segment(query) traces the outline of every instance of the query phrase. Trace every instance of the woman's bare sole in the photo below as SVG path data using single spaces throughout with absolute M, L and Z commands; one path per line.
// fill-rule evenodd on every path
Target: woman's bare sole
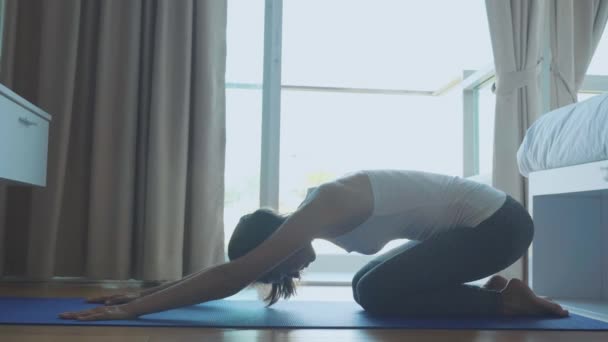
M 507 282 L 507 285 L 500 291 L 503 301 L 503 314 L 508 315 L 553 315 L 561 317 L 565 317 L 569 315 L 568 311 L 564 309 L 558 304 L 550 300 L 537 296 L 525 283 L 518 279 L 513 278 Z M 495 281 L 497 284 L 499 281 Z

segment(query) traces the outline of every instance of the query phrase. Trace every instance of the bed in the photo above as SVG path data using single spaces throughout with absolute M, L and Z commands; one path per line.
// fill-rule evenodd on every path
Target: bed
M 584 101 L 559 108 L 540 117 L 528 130 L 517 154 L 518 164 L 521 174 L 527 177 L 531 172 L 581 164 L 608 159 L 608 93 L 592 97 Z
M 528 130 L 517 154 L 519 168 L 522 175 L 528 177 L 528 207 L 535 223 L 535 235 L 528 257 L 528 282 L 537 293 L 553 298 L 574 312 L 608 321 L 608 94 L 602 94 L 581 102 L 563 107 L 543 115 Z

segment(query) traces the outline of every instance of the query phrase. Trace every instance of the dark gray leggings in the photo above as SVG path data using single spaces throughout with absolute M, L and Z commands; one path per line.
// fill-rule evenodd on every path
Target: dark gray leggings
M 534 234 L 533 223 L 526 210 L 508 195 L 506 201 L 498 211 L 476 227 L 465 227 L 457 228 L 433 236 L 423 241 L 410 241 L 374 259 L 357 272 L 352 281 L 354 299 L 368 312 L 377 314 L 406 315 L 499 315 L 502 304 L 499 292 L 465 284 L 491 275 L 509 266 L 524 254 L 531 242 Z

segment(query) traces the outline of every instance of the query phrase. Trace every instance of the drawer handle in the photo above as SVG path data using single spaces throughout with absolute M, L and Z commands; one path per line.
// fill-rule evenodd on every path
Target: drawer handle
M 37 126 L 37 123 L 28 119 L 24 117 L 19 117 L 18 121 L 22 124 L 26 126 L 26 127 L 33 126 Z
M 608 181 L 608 167 L 600 167 L 601 172 L 602 170 L 603 175 L 603 179 L 606 181 Z

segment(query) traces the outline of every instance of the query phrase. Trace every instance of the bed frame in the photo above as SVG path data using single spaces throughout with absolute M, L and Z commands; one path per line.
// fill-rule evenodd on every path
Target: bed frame
M 608 160 L 530 173 L 529 179 L 529 209 L 535 224 L 535 236 L 528 255 L 528 283 L 538 295 L 548 296 L 577 313 L 602 320 L 608 321 Z

